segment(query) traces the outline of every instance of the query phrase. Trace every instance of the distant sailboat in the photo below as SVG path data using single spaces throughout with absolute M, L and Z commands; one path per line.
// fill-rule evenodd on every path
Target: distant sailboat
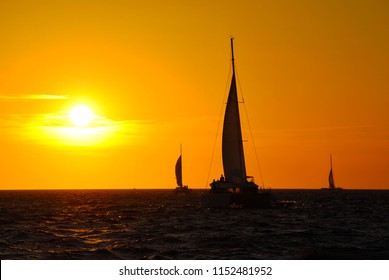
M 224 117 L 222 141 L 222 159 L 225 178 L 222 174 L 220 180 L 214 180 L 210 185 L 211 187 L 210 192 L 202 196 L 202 205 L 211 208 L 218 208 L 229 207 L 237 205 L 243 207 L 262 208 L 271 207 L 273 198 L 271 192 L 268 190 L 259 189 L 258 185 L 253 182 L 253 177 L 247 176 L 246 171 L 240 119 L 235 74 L 233 42 L 233 38 L 231 38 L 232 68 L 232 75 L 231 84 Z
M 176 192 L 187 192 L 190 190 L 187 185 L 183 185 L 182 174 L 182 148 L 180 148 L 180 155 L 176 163 L 175 168 L 175 172 L 176 176 L 177 186 L 175 189 Z
M 328 179 L 329 181 L 329 187 L 327 188 L 321 188 L 324 190 L 342 190 L 342 188 L 338 187 L 335 186 L 334 177 L 333 178 L 332 161 L 332 156 L 330 153 L 330 170 Z

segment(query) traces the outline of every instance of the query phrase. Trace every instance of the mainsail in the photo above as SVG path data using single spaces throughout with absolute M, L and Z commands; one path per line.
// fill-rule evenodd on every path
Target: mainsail
M 242 138 L 238 101 L 235 74 L 234 59 L 233 44 L 233 38 L 231 38 L 232 64 L 232 79 L 225 113 L 223 129 L 222 144 L 222 151 L 224 174 L 227 181 L 234 183 L 242 183 L 246 182 L 246 172 L 242 139 Z
M 183 187 L 182 180 L 182 156 L 180 155 L 176 163 L 175 169 L 177 185 L 180 187 Z
M 330 166 L 329 181 L 329 187 L 331 188 L 335 188 L 334 179 L 333 180 L 332 164 L 332 157 L 330 154 Z

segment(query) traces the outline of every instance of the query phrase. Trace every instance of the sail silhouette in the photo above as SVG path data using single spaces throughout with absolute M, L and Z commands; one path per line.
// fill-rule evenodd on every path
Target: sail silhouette
M 332 157 L 330 154 L 330 166 L 329 179 L 328 177 L 329 181 L 329 188 L 335 188 L 334 177 L 333 179 L 332 163 Z
M 182 159 L 181 155 L 180 155 L 176 163 L 175 168 L 176 178 L 177 184 L 179 187 L 183 187 L 182 182 Z
M 333 172 L 332 161 L 332 156 L 330 153 L 330 169 L 328 179 L 329 183 L 329 187 L 325 188 L 322 188 L 322 190 L 342 190 L 342 188 L 340 187 L 336 187 L 335 185 Z
M 176 178 L 177 186 L 175 189 L 176 192 L 186 192 L 190 191 L 190 190 L 187 185 L 183 185 L 183 181 L 182 162 L 182 146 L 180 146 L 180 155 L 176 162 L 175 168 L 175 172 Z

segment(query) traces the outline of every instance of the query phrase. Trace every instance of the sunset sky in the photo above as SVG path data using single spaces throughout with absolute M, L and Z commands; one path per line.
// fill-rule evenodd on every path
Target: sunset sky
M 253 138 L 250 134 L 245 111 L 241 109 L 247 171 L 261 184 L 253 143 L 256 149 L 265 186 L 275 188 L 319 188 L 328 186 L 329 158 L 332 153 L 335 184 L 345 188 L 389 188 L 389 1 L 330 0 L 324 1 L 283 0 L 197 1 L 67 0 L 5 0 L 0 2 L 0 136 L 1 154 L 0 189 L 101 188 L 176 188 L 174 166 L 183 145 L 183 183 L 195 188 L 205 188 L 208 183 L 222 174 L 221 157 L 221 124 L 218 131 L 218 123 L 226 102 L 231 72 L 230 36 L 234 37 L 239 94 L 243 94 Z M 76 105 L 88 106 L 96 116 L 88 126 L 77 127 L 68 118 L 69 111 Z

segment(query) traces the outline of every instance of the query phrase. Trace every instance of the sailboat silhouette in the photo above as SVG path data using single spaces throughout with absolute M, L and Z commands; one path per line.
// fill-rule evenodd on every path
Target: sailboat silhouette
M 330 170 L 328 179 L 329 183 L 329 187 L 327 188 L 321 188 L 324 190 L 342 190 L 342 188 L 338 187 L 335 186 L 334 178 L 333 174 L 332 165 L 332 156 L 330 153 Z
M 270 191 L 259 189 L 258 185 L 254 183 L 253 178 L 246 175 L 246 170 L 241 128 L 235 73 L 234 53 L 233 44 L 233 38 L 231 38 L 232 68 L 232 75 L 230 88 L 224 117 L 222 141 L 222 160 L 224 173 L 218 181 L 213 181 L 210 185 L 211 187 L 210 192 L 202 196 L 202 202 L 203 206 L 211 208 L 228 207 L 237 205 L 243 207 L 250 207 L 261 208 L 270 207 L 273 199 Z
M 183 185 L 182 166 L 182 146 L 180 146 L 180 154 L 179 158 L 178 158 L 175 166 L 175 170 L 177 186 L 175 189 L 176 192 L 186 192 L 190 191 L 190 190 L 187 185 Z

